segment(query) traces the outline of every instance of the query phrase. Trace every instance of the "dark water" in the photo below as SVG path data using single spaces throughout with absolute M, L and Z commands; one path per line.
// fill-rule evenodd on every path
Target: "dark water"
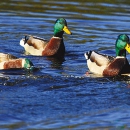
M 123 130 L 130 129 L 130 77 L 118 77 L 110 78 L 91 76 L 85 76 L 86 71 L 88 70 L 84 56 L 84 52 L 91 50 L 95 50 L 110 55 L 115 55 L 114 44 L 116 39 L 119 34 L 124 33 L 128 34 L 130 37 L 130 12 L 130 1 L 126 0 L 114 0 L 110 2 L 109 0 L 81 0 L 83 1 L 73 0 L 60 1 L 46 0 L 5 0 L 0 3 L 0 44 L 1 52 L 10 53 L 18 57 L 27 57 L 31 59 L 34 64 L 38 69 L 36 72 L 29 73 L 25 70 L 20 70 L 0 71 L 0 127 L 2 130 L 15 129 L 20 130 L 59 129 L 76 129 L 113 130 Z M 19 45 L 19 41 L 23 36 L 25 34 L 30 34 L 49 39 L 53 34 L 53 27 L 55 20 L 60 17 L 66 18 L 69 27 L 73 34 L 71 36 L 64 33 L 64 40 L 66 48 L 65 62 L 58 62 L 56 59 L 44 57 L 25 56 L 23 48 Z M 130 60 L 130 55 L 127 55 L 128 60 Z

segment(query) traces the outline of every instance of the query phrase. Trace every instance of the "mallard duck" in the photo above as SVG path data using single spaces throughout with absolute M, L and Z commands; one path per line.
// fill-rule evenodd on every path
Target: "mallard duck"
M 33 64 L 29 59 L 25 58 L 18 58 L 10 54 L 0 53 L 0 70 L 6 69 L 10 69 L 21 68 L 32 69 L 33 68 Z
M 130 52 L 130 43 L 129 38 L 126 34 L 123 34 L 119 35 L 116 41 L 115 47 L 116 53 L 116 57 L 106 55 L 102 54 L 100 54 L 94 51 L 90 51 L 84 54 L 87 61 L 87 65 L 90 71 L 93 73 L 104 76 L 116 76 L 121 74 L 130 73 L 130 66 L 128 61 L 126 57 L 126 50 L 127 50 L 129 54 Z
M 28 35 L 24 36 L 26 37 L 20 40 L 20 45 L 24 47 L 25 51 L 29 53 L 30 55 L 43 56 L 51 56 L 64 57 L 65 52 L 65 48 L 63 40 L 63 33 L 66 32 L 68 34 L 72 34 L 70 30 L 68 29 L 66 20 L 64 18 L 60 18 L 56 20 L 54 27 L 54 35 L 49 41 L 39 37 Z

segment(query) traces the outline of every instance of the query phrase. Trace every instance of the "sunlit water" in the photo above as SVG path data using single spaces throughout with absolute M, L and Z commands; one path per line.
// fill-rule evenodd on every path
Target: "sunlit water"
M 124 0 L 125 1 L 114 0 L 111 2 L 105 2 L 100 0 L 96 1 L 93 0 L 89 1 L 62 1 L 34 0 L 30 1 L 20 0 L 5 0 L 0 3 L 0 42 L 1 52 L 10 53 L 18 57 L 28 57 L 34 64 L 37 69 L 36 71 L 30 73 L 25 70 L 18 70 L 0 71 L 0 127 L 2 130 L 13 129 L 21 130 L 30 129 L 93 129 L 103 129 L 122 130 L 130 129 L 130 82 L 129 77 L 116 77 L 108 78 L 91 75 L 84 75 L 88 70 L 84 56 L 84 52 L 92 50 L 115 56 L 115 51 L 114 46 L 117 36 L 122 33 L 130 34 L 129 31 L 130 16 L 129 12 L 130 8 L 130 1 Z M 29 56 L 25 56 L 23 48 L 19 44 L 19 40 L 26 34 L 30 34 L 49 39 L 53 34 L 53 27 L 55 20 L 60 17 L 63 17 L 67 19 L 69 29 L 72 31 L 73 35 L 64 34 L 64 39 L 66 50 L 65 61 L 60 62 L 53 58 Z M 128 60 L 130 60 L 130 56 L 127 55 Z

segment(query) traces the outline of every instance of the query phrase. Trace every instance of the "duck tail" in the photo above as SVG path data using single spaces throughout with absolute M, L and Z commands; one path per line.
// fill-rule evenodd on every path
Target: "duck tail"
M 25 39 L 22 38 L 20 41 L 20 44 L 23 48 L 25 44 L 24 45 L 25 41 Z
M 23 48 L 24 46 L 27 42 L 29 38 L 29 35 L 25 35 L 25 37 L 20 40 L 20 44 Z
M 25 44 L 26 44 L 29 38 L 28 35 L 25 35 L 24 45 Z
M 89 52 L 84 53 L 84 55 L 87 60 L 90 59 L 90 58 L 92 51 L 87 51 Z

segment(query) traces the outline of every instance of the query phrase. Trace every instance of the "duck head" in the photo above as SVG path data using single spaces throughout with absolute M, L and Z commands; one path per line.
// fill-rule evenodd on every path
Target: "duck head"
M 64 18 L 60 18 L 56 20 L 54 27 L 54 35 L 55 37 L 59 37 L 62 38 L 63 36 L 64 31 L 65 32 L 70 35 L 72 34 L 70 30 L 68 29 L 66 20 Z
M 126 50 L 129 54 L 130 52 L 130 43 L 129 38 L 126 34 L 123 34 L 119 35 L 116 41 L 115 47 L 116 51 L 116 56 L 122 56 L 126 57 Z
M 24 68 L 32 70 L 34 66 L 33 64 L 29 59 L 25 58 L 24 61 Z

